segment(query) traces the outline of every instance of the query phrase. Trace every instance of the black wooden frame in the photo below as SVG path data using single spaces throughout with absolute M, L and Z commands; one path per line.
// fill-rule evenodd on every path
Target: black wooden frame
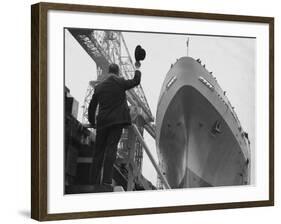
M 32 42 L 31 47 L 31 56 L 32 60 L 31 67 L 31 132 L 32 136 L 31 155 L 31 217 L 40 221 L 50 220 L 69 219 L 132 215 L 178 212 L 234 208 L 249 207 L 270 206 L 274 206 L 274 18 L 270 17 L 264 17 L 217 14 L 176 11 L 169 11 L 145 9 L 110 7 L 51 3 L 39 3 L 31 6 L 31 26 L 32 30 L 31 35 Z M 185 18 L 232 21 L 263 23 L 269 25 L 269 100 L 270 103 L 269 108 L 269 173 L 269 200 L 259 201 L 251 201 L 227 203 L 162 207 L 119 210 L 78 212 L 72 213 L 48 214 L 47 207 L 47 130 L 47 38 L 47 14 L 48 10 L 55 10 L 72 11 L 137 15 Z

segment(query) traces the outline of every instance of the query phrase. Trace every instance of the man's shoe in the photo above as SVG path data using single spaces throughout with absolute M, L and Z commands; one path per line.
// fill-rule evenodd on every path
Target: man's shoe
M 113 192 L 113 187 L 109 185 L 101 184 L 97 185 L 94 185 L 94 191 L 95 193 L 108 192 Z
M 104 187 L 105 192 L 113 192 L 113 188 L 112 184 L 104 183 L 102 183 L 103 189 Z

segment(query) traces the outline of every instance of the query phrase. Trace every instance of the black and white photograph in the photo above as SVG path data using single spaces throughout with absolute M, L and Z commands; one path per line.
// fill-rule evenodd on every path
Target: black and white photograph
M 191 188 L 216 188 L 254 185 L 256 177 L 255 167 L 256 113 L 256 38 L 252 36 L 226 36 L 191 33 L 170 33 L 122 30 L 114 30 L 77 27 L 65 27 L 63 32 L 64 54 L 64 162 L 64 193 L 69 194 L 122 192 L 137 191 L 150 191 L 177 190 Z

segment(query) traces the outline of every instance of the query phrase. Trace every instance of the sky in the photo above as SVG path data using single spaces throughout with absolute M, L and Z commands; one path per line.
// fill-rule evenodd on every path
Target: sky
M 243 129 L 248 132 L 251 145 L 251 151 L 254 151 L 255 145 L 255 85 L 256 41 L 252 38 L 222 37 L 206 36 L 200 36 L 192 34 L 187 34 L 183 35 L 175 34 L 142 33 L 138 32 L 122 32 L 131 56 L 134 56 L 134 50 L 137 45 L 141 45 L 146 51 L 146 57 L 141 66 L 142 77 L 141 84 L 153 115 L 156 116 L 157 104 L 163 81 L 172 64 L 179 58 L 187 55 L 196 59 L 200 58 L 207 70 L 212 71 L 222 89 L 225 91 L 229 100 L 234 107 Z M 66 29 L 65 36 L 65 84 L 70 90 L 71 95 L 74 96 L 79 103 L 78 119 L 81 121 L 83 103 L 90 80 L 95 80 L 97 76 L 96 71 L 96 64 Z M 143 175 L 147 178 L 154 184 L 156 184 L 157 174 L 145 153 L 144 152 L 143 165 Z M 154 157 L 157 161 L 156 145 L 154 139 L 148 134 L 144 132 L 144 137 Z M 186 41 L 189 37 L 189 46 L 187 51 Z

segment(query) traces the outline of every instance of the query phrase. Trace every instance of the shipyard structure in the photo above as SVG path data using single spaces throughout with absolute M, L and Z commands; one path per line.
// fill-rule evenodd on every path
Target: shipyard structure
M 88 126 L 88 107 L 96 85 L 107 78 L 108 66 L 112 63 L 118 64 L 120 69 L 120 75 L 127 79 L 132 78 L 134 74 L 135 68 L 124 39 L 121 32 L 111 31 L 104 31 L 88 29 L 83 29 L 69 28 L 65 30 L 69 32 L 94 61 L 97 67 L 97 80 L 90 80 L 83 104 L 83 113 L 82 122 L 78 121 L 77 117 L 79 104 L 71 94 L 71 90 L 65 85 L 65 126 L 64 130 L 65 136 L 65 193 L 69 194 L 74 193 L 85 193 L 96 192 L 89 184 L 91 172 L 92 156 L 95 149 L 95 130 Z M 119 143 L 116 163 L 114 165 L 114 175 L 113 179 L 114 185 L 119 186 L 119 190 L 129 191 L 140 190 L 153 190 L 158 189 L 142 175 L 143 150 L 149 150 L 142 137 L 144 129 L 154 138 L 156 138 L 154 120 L 141 85 L 138 86 L 127 92 L 127 98 L 130 109 L 133 126 L 123 130 L 123 134 Z M 151 161 L 156 166 L 158 166 L 157 162 Z M 162 176 L 159 169 L 157 169 L 160 176 Z M 150 158 L 153 159 L 151 154 L 148 153 Z

